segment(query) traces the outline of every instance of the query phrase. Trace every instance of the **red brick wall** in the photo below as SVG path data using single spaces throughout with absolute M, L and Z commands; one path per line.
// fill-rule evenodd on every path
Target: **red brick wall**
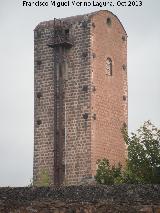
M 120 161 L 123 165 L 125 162 L 125 147 L 122 136 L 121 131 L 124 122 L 128 123 L 127 122 L 127 96 L 125 102 L 122 97 L 127 95 L 127 87 L 126 70 L 123 70 L 123 65 L 126 65 L 127 61 L 126 54 L 127 56 L 127 46 L 126 42 L 122 38 L 123 35 L 127 38 L 126 34 L 121 24 L 117 18 L 112 13 L 104 11 L 100 11 L 97 15 L 93 16 L 92 21 L 92 29 L 91 33 L 92 45 L 91 47 L 92 51 L 96 55 L 92 59 L 92 82 L 96 89 L 96 91 L 92 93 L 92 114 L 96 113 L 96 120 L 92 120 L 92 171 L 95 175 L 96 163 L 96 159 L 108 158 L 111 163 L 116 163 Z M 112 76 L 106 74 L 106 59 L 109 57 L 112 61 Z M 107 18 L 110 18 L 111 22 L 111 26 L 107 24 Z
M 99 12 L 86 15 L 62 19 L 69 23 L 69 31 L 70 35 L 73 39 L 73 46 L 65 51 L 65 60 L 67 64 L 67 69 L 62 68 L 62 76 L 56 81 L 55 73 L 59 72 L 58 66 L 64 65 L 64 61 L 55 62 L 56 55 L 59 54 L 56 49 L 48 46 L 53 35 L 54 21 L 43 22 L 38 25 L 35 30 L 35 107 L 34 148 L 34 168 L 33 173 L 35 186 L 44 177 L 51 185 L 56 183 L 56 177 L 60 184 L 76 184 L 80 182 L 85 178 L 95 175 L 97 159 L 105 157 L 113 163 L 120 161 L 124 165 L 125 157 L 125 147 L 121 133 L 121 129 L 125 121 L 127 124 L 127 79 L 126 70 L 122 69 L 127 62 L 127 48 L 126 40 L 121 37 L 127 38 L 126 34 L 120 22 L 112 13 L 105 11 L 99 11 Z M 107 57 L 112 58 L 113 70 L 113 76 L 107 76 L 105 70 Z M 106 25 L 106 18 L 111 17 L 111 26 Z M 58 87 L 59 98 L 56 93 Z M 93 117 L 95 113 L 96 119 Z M 125 95 L 125 101 L 123 100 Z
M 68 55 L 68 62 L 69 66 L 68 73 L 68 79 L 66 82 L 66 133 L 65 156 L 65 166 L 66 164 L 65 173 L 65 184 L 76 184 L 86 177 L 91 176 L 91 120 L 90 111 L 91 113 L 91 95 L 90 90 L 91 86 L 90 77 L 90 22 L 86 16 L 86 21 L 83 16 L 83 19 L 75 23 L 70 30 L 72 35 L 74 39 L 74 46 L 69 50 Z M 89 117 L 85 120 L 83 116 L 86 112 Z M 88 91 L 84 91 L 83 89 L 84 85 L 88 87 Z M 84 21 L 85 21 L 86 26 L 83 25 Z
M 35 130 L 34 163 L 34 183 L 38 185 L 45 171 L 50 184 L 55 184 L 55 178 L 57 175 L 57 169 L 61 170 L 59 173 L 60 184 L 76 184 L 84 178 L 92 175 L 91 174 L 91 118 L 90 114 L 91 110 L 91 95 L 90 90 L 91 86 L 90 77 L 90 22 L 87 16 L 83 16 L 76 19 L 72 19 L 68 21 L 73 24 L 69 28 L 70 34 L 74 41 L 73 47 L 65 51 L 65 58 L 68 68 L 62 70 L 62 79 L 57 81 L 57 86 L 55 86 L 55 73 L 59 71 L 54 63 L 62 63 L 60 62 L 55 62 L 55 58 L 58 53 L 56 48 L 47 47 L 51 39 L 54 26 L 54 21 L 40 23 L 35 30 Z M 55 94 L 61 83 L 61 91 L 56 101 Z M 42 93 L 42 97 L 37 98 L 37 94 L 40 90 Z M 61 140 L 57 141 L 57 137 L 56 134 L 62 135 Z M 37 66 L 37 60 L 41 60 L 42 64 Z M 37 120 L 41 120 L 41 124 L 37 126 Z M 87 86 L 88 90 L 84 92 L 83 87 Z M 88 118 L 84 120 L 84 114 L 87 114 Z M 56 111 L 61 108 L 61 112 L 57 114 Z M 58 124 L 61 129 L 56 130 Z M 41 36 L 37 36 L 40 31 Z M 61 105 L 59 103 L 61 99 Z M 58 145 L 58 150 L 56 150 Z
M 34 68 L 35 72 L 34 77 L 34 160 L 33 175 L 33 179 L 34 183 L 38 183 L 40 180 L 41 174 L 42 176 L 44 172 L 49 178 L 51 183 L 53 183 L 54 159 L 54 139 L 53 135 L 54 125 L 54 95 L 53 72 L 53 66 L 54 68 L 53 59 L 53 50 L 48 47 L 48 39 L 51 35 L 50 30 L 41 26 L 40 28 L 39 26 L 35 29 L 34 38 Z M 39 92 L 41 93 L 40 97 L 37 97 Z M 37 124 L 38 121 L 41 121 L 41 124 Z

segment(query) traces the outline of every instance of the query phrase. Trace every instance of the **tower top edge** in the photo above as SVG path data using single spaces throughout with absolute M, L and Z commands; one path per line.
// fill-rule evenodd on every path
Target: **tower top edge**
M 60 21 L 65 22 L 70 25 L 75 24 L 79 22 L 87 20 L 91 20 L 92 18 L 93 17 L 100 14 L 105 13 L 109 15 L 114 16 L 116 18 L 123 29 L 126 35 L 127 35 L 126 31 L 124 27 L 119 19 L 115 14 L 108 10 L 100 10 L 86 14 L 73 16 L 72 16 L 64 18 L 62 18 L 51 20 L 41 22 L 35 27 L 34 31 L 39 29 L 43 29 L 52 27 L 53 29 L 55 22 Z

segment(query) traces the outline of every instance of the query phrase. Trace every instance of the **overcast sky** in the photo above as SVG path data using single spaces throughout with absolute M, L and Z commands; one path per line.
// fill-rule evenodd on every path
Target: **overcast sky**
M 143 0 L 143 7 L 105 7 L 101 8 L 95 7 L 80 7 L 58 8 L 51 6 L 45 8 L 27 7 L 22 7 L 22 0 L 0 0 L 0 90 L 0 180 L 0 186 L 26 186 L 32 177 L 33 153 L 33 108 L 34 104 L 33 100 L 34 88 L 34 71 L 33 67 L 34 59 L 34 49 L 33 30 L 38 23 L 42 21 L 74 15 L 87 13 L 102 9 L 107 9 L 113 12 L 120 19 L 126 30 L 128 35 L 128 73 L 129 95 L 129 130 L 135 131 L 144 121 L 149 119 L 155 124 L 160 127 L 160 23 L 160 0 Z

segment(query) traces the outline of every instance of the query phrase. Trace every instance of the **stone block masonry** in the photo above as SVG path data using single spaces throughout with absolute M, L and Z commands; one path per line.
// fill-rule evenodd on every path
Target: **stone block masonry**
M 28 187 L 24 188 L 9 188 L 11 187 L 4 188 L 0 188 L 0 213 L 160 213 L 160 185 L 128 185 L 106 186 L 96 186 L 72 186 L 56 188 L 48 187 L 36 187 L 32 188 Z
M 47 184 L 52 185 L 69 185 L 78 184 L 85 179 L 94 177 L 96 170 L 96 161 L 105 157 L 109 159 L 112 164 L 120 162 L 124 165 L 126 157 L 125 154 L 125 146 L 121 132 L 123 125 L 127 125 L 127 116 L 128 112 L 127 107 L 128 100 L 127 87 L 127 35 L 122 25 L 117 17 L 109 11 L 99 11 L 94 13 L 50 21 L 42 22 L 35 28 L 34 35 L 35 84 L 34 131 L 34 160 L 33 177 L 34 185 L 43 185 Z

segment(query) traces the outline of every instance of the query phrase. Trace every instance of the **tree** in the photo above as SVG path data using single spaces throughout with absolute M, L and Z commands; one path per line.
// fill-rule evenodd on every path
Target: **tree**
M 147 121 L 138 129 L 136 133 L 131 133 L 131 136 L 128 135 L 127 130 L 128 129 L 123 129 L 123 133 L 125 141 L 128 147 L 128 158 L 127 163 L 126 170 L 124 173 L 124 182 L 135 183 L 160 183 L 160 129 L 156 128 L 150 121 Z
M 100 160 L 96 163 L 98 163 L 98 167 L 97 172 L 95 178 L 98 183 L 104 184 L 127 183 L 154 183 L 152 184 L 160 183 L 160 129 L 156 128 L 150 121 L 147 121 L 138 129 L 136 133 L 131 133 L 131 136 L 128 135 L 127 128 L 123 128 L 122 132 L 124 137 L 124 140 L 127 145 L 128 153 L 128 158 L 126 162 L 126 168 L 122 168 L 120 164 L 117 166 L 110 166 L 109 161 L 106 159 Z
M 96 181 L 101 184 L 111 185 L 115 183 L 121 179 L 122 179 L 121 168 L 122 167 L 119 163 L 117 166 L 113 165 L 115 166 L 110 166 L 109 161 L 108 159 L 104 158 L 105 159 L 99 160 L 97 161 L 98 167 L 97 172 L 95 178 Z

